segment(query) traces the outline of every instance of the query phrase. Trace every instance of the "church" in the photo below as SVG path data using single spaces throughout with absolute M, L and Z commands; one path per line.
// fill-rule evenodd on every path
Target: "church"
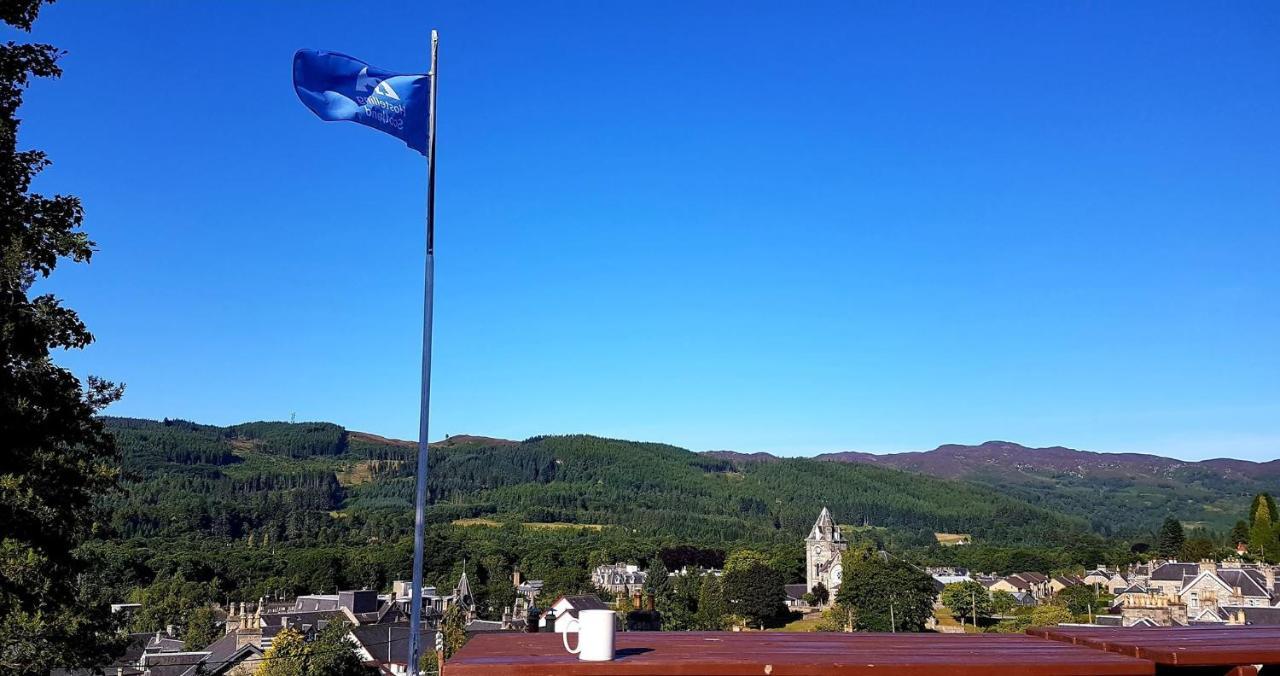
M 811 591 L 820 583 L 830 592 L 833 597 L 841 582 L 842 570 L 842 555 L 848 545 L 827 508 L 823 507 L 818 518 L 806 539 L 806 588 Z

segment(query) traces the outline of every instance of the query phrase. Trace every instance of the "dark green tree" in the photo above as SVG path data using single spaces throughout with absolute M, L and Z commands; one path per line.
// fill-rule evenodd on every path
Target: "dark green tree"
M 724 595 L 722 580 L 719 576 L 707 574 L 702 576 L 700 583 L 697 612 L 695 616 L 695 628 L 701 630 L 720 630 L 725 628 L 725 617 L 730 611 Z
M 132 630 L 138 632 L 149 632 L 165 630 L 169 625 L 181 625 L 197 610 L 205 606 L 220 595 L 216 584 L 187 581 L 182 573 L 169 577 L 159 577 L 148 587 L 137 590 L 131 597 L 134 602 L 140 603 L 142 607 L 133 617 Z
M 1169 559 L 1176 558 L 1180 555 L 1185 539 L 1182 524 L 1178 519 L 1170 516 L 1163 523 L 1158 536 L 1156 550 L 1158 556 Z
M 1006 615 L 1013 611 L 1018 605 L 1017 600 L 1011 593 L 1001 590 L 997 590 L 991 593 L 992 609 L 993 613 L 997 615 Z
M 83 215 L 79 199 L 65 195 L 49 197 L 28 192 L 31 179 L 50 163 L 42 151 L 17 149 L 18 110 L 30 78 L 60 76 L 59 50 L 49 45 L 10 42 L 0 45 L 0 437 L 4 452 L 0 466 L 0 645 L 0 671 L 9 674 L 44 673 L 55 667 L 106 665 L 123 646 L 101 591 L 93 586 L 93 561 L 77 555 L 78 548 L 105 525 L 95 499 L 117 488 L 118 450 L 94 414 L 119 397 L 121 388 L 91 376 L 85 383 L 51 360 L 52 350 L 85 348 L 93 338 L 76 314 L 51 294 L 28 296 L 35 280 L 50 276 L 60 261 L 86 262 L 95 246 L 80 229 Z M 0 4 L 0 19 L 14 28 L 29 31 L 43 3 L 39 0 L 9 0 Z
M 830 593 L 826 586 L 822 582 L 818 582 L 811 591 L 816 602 L 820 605 L 826 605 L 830 598 Z
M 1270 562 L 1280 560 L 1280 541 L 1277 537 L 1276 523 L 1280 523 L 1276 510 L 1275 501 L 1268 493 L 1261 493 L 1255 497 L 1251 505 L 1250 514 L 1249 548 L 1250 554 L 1256 558 Z
M 218 624 L 215 609 L 210 606 L 200 606 L 187 615 L 183 628 L 182 635 L 185 651 L 195 651 L 207 647 L 223 635 Z
M 970 580 L 946 585 L 940 599 L 943 605 L 947 607 L 957 619 L 966 620 L 971 624 L 976 625 L 977 618 L 989 618 L 992 613 L 991 599 L 986 588 L 977 581 Z
M 1075 616 L 1082 616 L 1092 612 L 1096 614 L 1104 605 L 1090 585 L 1075 585 L 1065 588 L 1056 594 L 1054 599 L 1055 603 L 1064 607 Z
M 350 626 L 343 622 L 331 622 L 318 632 L 314 640 L 307 645 L 306 674 L 322 674 L 326 676 L 368 676 L 370 672 L 361 663 L 354 650 L 354 645 L 349 636 Z
M 837 595 L 837 603 L 851 612 L 854 629 L 860 631 L 923 631 L 927 620 L 932 616 L 933 603 L 936 596 L 932 578 L 925 572 L 906 562 L 870 548 L 848 550 L 844 555 L 842 582 Z
M 1213 558 L 1217 547 L 1216 543 L 1202 531 L 1193 531 L 1193 535 L 1185 540 L 1178 558 L 1184 561 L 1199 561 Z
M 1243 520 L 1238 520 L 1231 530 L 1229 545 L 1233 547 L 1239 544 L 1243 543 L 1247 545 L 1249 543 L 1250 535 L 1249 526 L 1247 522 Z
M 753 626 L 761 627 L 781 614 L 785 597 L 785 581 L 781 573 L 767 564 L 768 558 L 756 551 L 738 551 L 728 558 L 723 576 L 724 595 L 732 613 L 742 616 Z

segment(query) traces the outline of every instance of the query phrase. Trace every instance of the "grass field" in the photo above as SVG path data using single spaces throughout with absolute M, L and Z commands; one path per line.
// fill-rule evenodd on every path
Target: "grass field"
M 536 529 L 554 530 L 559 529 L 585 529 L 599 531 L 606 527 L 601 524 L 585 524 L 554 522 L 521 522 L 523 526 Z M 467 518 L 452 521 L 453 525 L 468 527 L 474 526 L 501 527 L 504 523 L 492 519 L 482 518 Z
M 967 534 L 948 533 L 936 532 L 934 534 L 938 543 L 942 545 L 949 545 L 970 544 L 972 540 L 971 535 Z

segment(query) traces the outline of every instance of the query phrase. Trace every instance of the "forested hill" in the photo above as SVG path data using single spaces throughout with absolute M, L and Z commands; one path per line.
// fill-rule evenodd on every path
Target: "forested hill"
M 1245 513 L 1251 497 L 1261 492 L 1280 493 L 1280 459 L 1262 463 L 1228 459 L 1189 462 L 1150 454 L 1089 452 L 1062 447 L 1032 448 L 1005 441 L 991 441 L 976 445 L 947 444 L 930 451 L 881 454 L 849 452 L 818 455 L 815 460 L 873 465 L 911 471 L 938 477 L 980 484 L 1062 513 L 1086 517 L 1097 532 L 1122 535 L 1154 531 L 1170 514 L 1189 524 L 1225 530 Z M 705 454 L 744 466 L 778 459 L 768 453 L 739 454 L 727 451 L 713 451 Z
M 971 533 L 982 542 L 1016 545 L 1063 545 L 1087 537 L 1087 523 L 971 483 L 926 477 L 890 468 L 799 459 L 740 464 L 667 445 L 577 436 L 549 436 L 517 442 L 479 437 L 456 437 L 433 446 L 430 471 L 431 521 L 441 523 L 461 520 L 596 525 L 711 544 L 750 541 L 799 542 L 825 505 L 840 521 L 902 543 L 926 544 L 935 531 Z M 178 536 L 196 532 L 235 539 L 252 535 L 278 542 L 307 537 L 353 534 L 371 539 L 402 536 L 410 528 L 415 444 L 349 431 L 330 423 L 248 423 L 224 428 L 176 420 L 105 419 L 124 451 L 131 489 L 113 505 L 115 531 L 126 537 Z

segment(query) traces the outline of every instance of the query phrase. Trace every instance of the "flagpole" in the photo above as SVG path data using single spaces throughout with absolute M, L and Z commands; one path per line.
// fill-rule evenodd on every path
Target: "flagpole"
M 415 507 L 414 553 L 410 609 L 409 646 L 407 670 L 408 676 L 418 676 L 422 649 L 420 631 L 421 625 L 425 527 L 429 439 L 428 435 L 433 311 L 434 261 L 434 204 L 436 152 L 436 106 L 438 33 L 434 28 L 431 32 L 431 54 L 428 131 L 425 270 L 424 279 L 424 307 L 420 409 L 420 420 Z M 444 665 L 437 665 L 441 672 Z

